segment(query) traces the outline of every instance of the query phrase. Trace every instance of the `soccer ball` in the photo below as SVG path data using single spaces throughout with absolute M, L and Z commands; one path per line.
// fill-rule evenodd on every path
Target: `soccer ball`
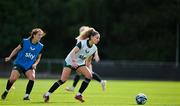
M 141 93 L 137 95 L 136 98 L 136 103 L 139 105 L 144 105 L 145 104 L 147 100 L 147 96 L 145 94 Z

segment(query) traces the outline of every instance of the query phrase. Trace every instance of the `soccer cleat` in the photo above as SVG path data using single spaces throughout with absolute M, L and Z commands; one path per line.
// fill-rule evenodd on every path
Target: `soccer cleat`
M 66 87 L 66 91 L 70 91 L 73 92 L 74 91 L 74 87 L 72 86 L 70 87 Z
M 49 100 L 49 96 L 46 96 L 45 94 L 43 95 L 44 101 L 44 102 L 48 102 Z
M 5 92 L 1 95 L 1 99 L 5 100 L 8 93 L 7 91 L 3 91 Z
M 78 100 L 83 103 L 84 102 L 86 101 L 84 100 L 83 99 L 82 95 L 77 95 L 76 94 L 75 99 Z
M 30 100 L 29 96 L 27 96 L 22 99 L 24 100 Z
M 106 89 L 106 83 L 107 81 L 106 80 L 102 80 L 101 82 L 102 90 L 105 91 Z

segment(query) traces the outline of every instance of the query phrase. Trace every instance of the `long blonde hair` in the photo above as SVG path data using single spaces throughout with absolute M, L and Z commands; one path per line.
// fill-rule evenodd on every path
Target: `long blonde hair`
M 95 36 L 93 35 L 99 34 L 94 28 L 87 26 L 81 26 L 79 29 L 79 34 L 80 32 L 79 36 L 76 37 L 77 40 L 83 40 L 88 39 L 91 35 Z

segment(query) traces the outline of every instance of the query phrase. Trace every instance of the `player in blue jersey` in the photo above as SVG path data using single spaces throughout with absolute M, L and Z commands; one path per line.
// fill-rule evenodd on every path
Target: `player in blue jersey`
M 65 61 L 64 67 L 61 75 L 60 79 L 52 85 L 48 91 L 48 92 L 45 93 L 43 97 L 45 102 L 47 102 L 49 101 L 49 97 L 56 89 L 67 81 L 69 76 L 70 76 L 72 70 L 77 70 L 77 72 L 82 74 L 83 76 L 84 74 L 85 79 L 82 83 L 78 93 L 76 94 L 75 99 L 80 100 L 78 101 L 84 102 L 82 95 L 82 94 L 88 86 L 89 83 L 92 77 L 92 74 L 90 70 L 86 65 L 85 60 L 89 58 L 92 58 L 92 56 L 97 50 L 96 43 L 97 45 L 100 40 L 100 35 L 97 31 L 92 28 L 88 28 L 88 29 L 82 32 L 79 36 L 79 40 L 80 40 L 76 45 L 71 51 L 66 58 Z
M 19 77 L 22 72 L 29 80 L 29 81 L 26 87 L 26 91 L 25 95 L 23 99 L 26 100 L 30 100 L 29 96 L 33 87 L 35 78 L 35 71 L 38 64 L 41 58 L 43 48 L 43 44 L 39 42 L 44 35 L 45 37 L 45 34 L 43 30 L 39 28 L 36 28 L 32 30 L 30 34 L 30 37 L 22 40 L 20 44 L 13 50 L 9 56 L 5 58 L 5 62 L 7 62 L 11 60 L 13 56 L 14 57 L 17 53 L 17 56 L 13 63 L 13 67 L 11 73 L 11 74 L 8 81 L 7 82 L 6 88 L 4 92 L 1 96 L 2 99 L 4 100 L 6 97 L 10 89 L 14 83 Z
M 92 78 L 100 83 L 102 87 L 102 90 L 105 91 L 106 87 L 106 80 L 102 80 L 102 79 L 97 73 L 93 72 L 92 65 L 92 61 L 95 60 L 97 62 L 101 61 L 100 60 L 99 55 L 97 50 L 95 54 L 94 54 L 92 59 L 90 59 L 86 60 L 86 64 L 89 69 L 91 70 L 92 74 Z M 77 73 L 74 77 L 72 86 L 68 87 L 66 87 L 66 90 L 69 91 L 74 91 L 75 88 L 80 79 L 81 76 L 82 75 Z M 79 29 L 79 33 L 81 33 L 85 30 L 91 27 L 87 26 L 81 26 Z M 79 42 L 79 38 L 78 37 L 76 38 L 77 42 Z

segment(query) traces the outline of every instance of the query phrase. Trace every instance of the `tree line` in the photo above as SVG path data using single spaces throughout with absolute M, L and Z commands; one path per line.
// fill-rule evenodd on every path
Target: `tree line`
M 79 35 L 79 27 L 83 25 L 94 27 L 101 35 L 101 40 L 98 46 L 99 53 L 101 58 L 107 60 L 139 60 L 162 61 L 175 61 L 176 45 L 176 36 L 177 30 L 176 26 L 180 17 L 178 14 L 179 10 L 179 6 L 178 0 L 27 0 L 0 0 L 0 46 L 1 44 L 0 55 L 3 57 L 7 56 L 12 50 L 15 47 L 19 44 L 22 38 L 30 36 L 29 35 L 30 30 L 35 27 L 39 27 L 46 31 L 47 35 L 42 41 L 45 45 L 45 51 L 43 55 L 46 58 L 64 58 L 67 54 L 73 47 L 76 43 L 75 37 Z

